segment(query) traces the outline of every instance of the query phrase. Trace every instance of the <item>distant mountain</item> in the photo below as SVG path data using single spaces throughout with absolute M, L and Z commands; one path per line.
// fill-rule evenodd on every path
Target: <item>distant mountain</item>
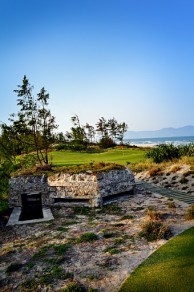
M 188 125 L 190 126 L 186 126 L 178 128 L 172 128 L 172 127 L 160 129 L 161 130 L 151 131 L 127 131 L 125 135 L 125 139 L 129 139 L 146 138 L 152 138 L 171 137 L 179 137 L 190 136 L 194 136 L 194 126 Z

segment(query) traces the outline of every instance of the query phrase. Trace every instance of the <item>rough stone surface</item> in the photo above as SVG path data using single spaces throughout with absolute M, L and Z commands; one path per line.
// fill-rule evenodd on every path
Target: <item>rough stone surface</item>
M 97 207 L 101 206 L 103 203 L 103 198 L 114 195 L 133 190 L 135 185 L 134 176 L 130 169 L 127 168 L 122 170 L 114 170 L 97 174 L 91 172 L 76 174 L 62 173 L 58 173 L 48 177 L 46 175 L 38 176 L 22 176 L 11 178 L 9 189 L 9 203 L 10 207 L 22 207 L 21 195 L 24 194 L 31 195 L 35 193 L 41 193 L 42 205 L 49 206 L 56 202 L 56 199 L 77 199 L 86 200 L 90 206 Z

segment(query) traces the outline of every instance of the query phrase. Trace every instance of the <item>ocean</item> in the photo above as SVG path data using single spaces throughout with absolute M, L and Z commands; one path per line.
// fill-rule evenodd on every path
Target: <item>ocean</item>
M 188 136 L 184 137 L 165 137 L 151 138 L 147 138 L 129 139 L 124 139 L 125 144 L 126 143 L 129 143 L 130 145 L 143 146 L 153 146 L 161 144 L 172 144 L 176 146 L 180 145 L 184 145 L 192 143 L 194 143 L 194 136 Z

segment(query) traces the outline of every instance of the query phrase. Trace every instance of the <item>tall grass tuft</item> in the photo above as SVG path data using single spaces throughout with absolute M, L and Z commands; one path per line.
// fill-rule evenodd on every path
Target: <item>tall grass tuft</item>
M 146 238 L 149 241 L 153 241 L 161 239 L 167 239 L 170 237 L 171 233 L 170 229 L 169 227 L 165 225 L 161 222 L 157 220 L 149 220 L 143 225 L 142 230 L 139 235 Z
M 194 204 L 190 205 L 192 206 L 187 210 L 185 217 L 187 220 L 191 220 L 194 219 Z

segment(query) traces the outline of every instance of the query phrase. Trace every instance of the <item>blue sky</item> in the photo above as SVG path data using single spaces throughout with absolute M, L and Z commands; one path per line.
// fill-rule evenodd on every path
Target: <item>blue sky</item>
M 126 122 L 131 130 L 154 130 L 166 127 L 179 127 L 187 125 L 194 125 L 194 1 L 186 0 L 75 0 L 0 0 L 0 78 L 1 82 L 0 91 L 1 106 L 0 111 L 0 121 L 7 122 L 10 113 L 17 112 L 16 101 L 17 97 L 13 91 L 22 81 L 23 76 L 27 75 L 36 95 L 43 86 L 50 92 L 50 108 L 57 121 L 60 130 L 65 132 L 71 126 L 70 117 L 77 114 L 80 118 L 82 124 L 89 123 L 94 125 L 100 117 L 110 118 L 114 117 L 120 122 Z

